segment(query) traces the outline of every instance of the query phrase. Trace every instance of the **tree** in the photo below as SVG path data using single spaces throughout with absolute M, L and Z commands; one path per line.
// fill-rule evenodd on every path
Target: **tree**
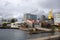
M 7 23 L 4 23 L 2 24 L 4 29 L 5 28 L 7 27 Z
M 17 19 L 16 18 L 12 18 L 11 21 L 11 23 L 13 23 L 17 21 Z

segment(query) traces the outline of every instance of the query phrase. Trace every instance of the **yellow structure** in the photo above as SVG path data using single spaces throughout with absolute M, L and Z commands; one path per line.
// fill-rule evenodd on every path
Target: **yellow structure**
M 51 9 L 49 13 L 48 18 L 49 19 L 53 18 L 52 9 Z

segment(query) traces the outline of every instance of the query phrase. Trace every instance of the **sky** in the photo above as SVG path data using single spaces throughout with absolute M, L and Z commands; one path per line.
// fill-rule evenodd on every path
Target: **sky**
M 0 17 L 9 18 L 13 18 L 11 17 L 16 18 L 23 18 L 23 16 L 25 13 L 29 13 L 39 15 L 37 16 L 44 15 L 49 14 L 47 13 L 51 10 L 49 9 L 53 9 L 53 12 L 60 12 L 60 3 L 59 5 L 60 1 L 60 0 L 0 0 Z

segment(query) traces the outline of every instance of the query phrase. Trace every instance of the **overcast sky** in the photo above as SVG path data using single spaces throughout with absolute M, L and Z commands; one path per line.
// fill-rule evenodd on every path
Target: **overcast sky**
M 52 7 L 54 13 L 55 12 L 60 11 L 60 0 L 0 0 L 0 16 L 7 17 L 7 18 L 12 17 L 21 17 L 19 18 L 23 17 L 23 14 L 27 13 L 38 14 L 36 15 L 48 14 L 49 11 Z

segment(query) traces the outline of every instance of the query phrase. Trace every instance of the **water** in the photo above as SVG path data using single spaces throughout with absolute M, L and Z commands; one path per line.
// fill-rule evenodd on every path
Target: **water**
M 49 36 L 51 33 L 45 33 L 33 34 L 31 35 L 27 34 L 27 32 L 21 30 L 15 29 L 0 29 L 0 40 L 26 40 L 32 38 L 37 38 Z M 58 34 L 60 35 L 60 33 L 56 32 L 55 35 Z
M 30 38 L 28 39 L 32 38 L 36 38 L 45 37 L 49 35 L 51 33 L 41 33 L 37 34 L 34 34 L 28 37 Z
M 28 39 L 29 39 L 32 38 L 30 39 L 38 38 L 50 36 L 53 34 L 51 33 L 38 33 L 40 34 L 36 34 L 28 35 Z M 52 35 L 60 35 L 60 32 L 56 32 Z
M 26 40 L 26 32 L 22 31 L 23 30 L 13 29 L 0 29 L 0 40 Z

